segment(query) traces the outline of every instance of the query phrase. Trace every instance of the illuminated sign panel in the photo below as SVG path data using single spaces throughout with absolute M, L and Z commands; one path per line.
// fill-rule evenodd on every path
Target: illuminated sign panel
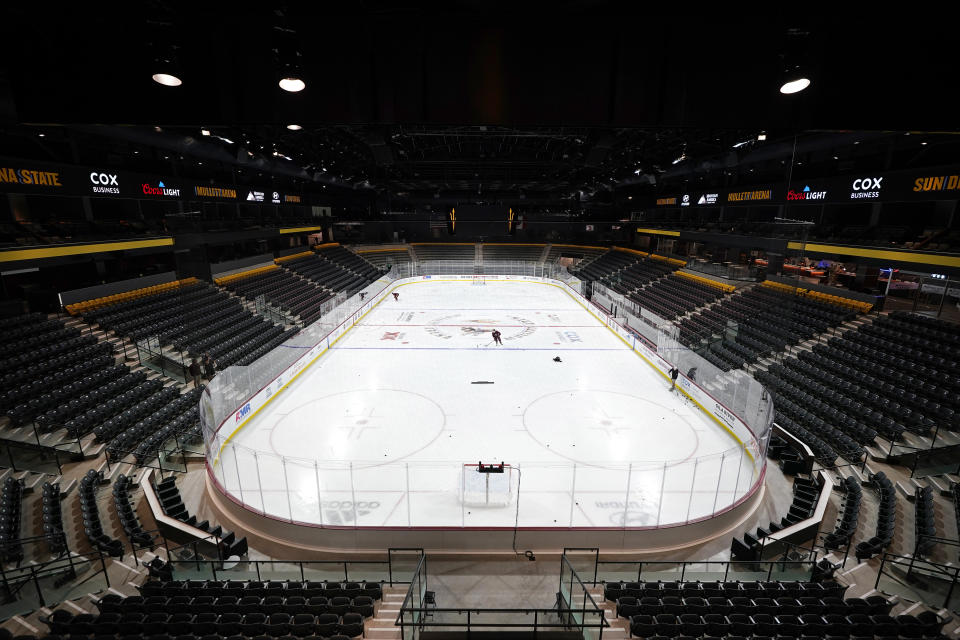
M 798 190 L 791 189 L 787 191 L 786 201 L 791 201 L 810 202 L 814 201 L 819 202 L 826 200 L 827 194 L 827 190 L 818 190 L 807 185 L 805 185 L 802 189 Z
M 202 197 L 230 199 L 237 199 L 237 193 L 236 189 L 196 185 L 194 189 L 195 195 Z
M 677 206 L 677 197 L 664 197 L 656 199 L 656 206 Z
M 772 199 L 772 189 L 762 189 L 758 190 L 731 192 L 727 193 L 727 202 L 733 202 L 762 201 L 768 201 Z
M 62 187 L 59 172 L 45 171 L 22 168 L 0 167 L 0 182 L 5 183 L 39 186 L 43 186 Z
M 942 175 L 938 176 L 928 176 L 916 178 L 913 182 L 912 191 L 915 193 L 928 192 L 951 191 L 960 190 L 960 175 Z

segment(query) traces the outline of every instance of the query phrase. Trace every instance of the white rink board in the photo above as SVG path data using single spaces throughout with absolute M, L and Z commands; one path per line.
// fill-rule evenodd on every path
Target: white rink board
M 669 382 L 587 308 L 567 286 L 533 279 L 487 277 L 484 287 L 448 275 L 404 281 L 373 308 L 279 394 L 248 419 L 232 438 L 215 465 L 215 478 L 231 495 L 258 511 L 286 520 L 329 526 L 406 527 L 589 527 L 662 526 L 707 517 L 744 497 L 755 481 L 753 464 L 736 439 L 681 394 L 669 391 Z M 512 503 L 500 508 L 469 508 L 460 504 L 458 489 L 463 463 L 507 461 L 518 470 Z M 499 328 L 504 345 L 494 345 L 489 331 Z

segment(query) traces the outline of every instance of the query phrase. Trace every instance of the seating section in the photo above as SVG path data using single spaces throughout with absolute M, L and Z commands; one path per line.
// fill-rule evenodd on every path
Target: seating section
M 675 274 L 671 274 L 627 295 L 630 299 L 637 303 L 642 309 L 646 309 L 667 320 L 672 320 L 684 315 L 700 306 L 714 302 L 727 293 L 722 289 Z
M 98 439 L 109 440 L 107 455 L 113 460 L 119 460 L 132 452 L 138 465 L 142 464 L 158 456 L 159 449 L 164 442 L 176 437 L 181 445 L 199 442 L 201 437 L 198 403 L 204 387 L 195 388 L 180 395 L 173 387 L 166 387 L 159 393 L 164 396 L 164 402 L 156 411 L 146 411 L 136 408 L 108 420 L 94 430 Z
M 454 244 L 412 243 L 418 261 L 449 260 L 474 262 L 476 254 L 475 244 Z
M 551 263 L 553 263 L 562 258 L 575 258 L 580 259 L 585 262 L 599 256 L 604 254 L 609 250 L 599 247 L 589 247 L 573 245 L 559 244 L 552 244 L 545 261 Z
M 854 476 L 847 476 L 839 487 L 844 491 L 844 496 L 839 508 L 839 514 L 835 528 L 824 537 L 823 545 L 828 549 L 840 549 L 847 546 L 856 530 L 862 499 L 862 491 L 860 483 Z
M 733 538 L 731 546 L 731 559 L 742 561 L 760 560 L 764 537 L 808 519 L 812 517 L 820 496 L 822 487 L 818 479 L 796 477 L 793 484 L 793 500 L 787 515 L 781 518 L 779 523 L 770 522 L 768 530 L 758 527 L 755 536 L 749 532 L 744 533 L 743 539 Z
M 140 586 L 141 595 L 125 597 L 115 594 L 107 594 L 97 602 L 99 615 L 83 614 L 74 615 L 65 610 L 57 610 L 44 620 L 53 636 L 75 638 L 93 636 L 98 638 L 147 636 L 159 638 L 247 637 L 302 637 L 340 639 L 360 637 L 364 632 L 364 620 L 373 616 L 376 602 L 383 597 L 380 583 L 351 582 L 229 581 L 189 581 L 149 581 Z
M 945 621 L 938 616 L 889 615 L 894 604 L 879 594 L 862 598 L 843 598 L 846 587 L 835 582 L 655 582 L 605 583 L 604 598 L 616 602 L 617 616 L 630 619 L 630 635 L 643 638 L 709 637 L 714 638 L 826 638 L 908 638 L 937 637 Z
M 109 537 L 104 531 L 100 517 L 97 497 L 100 485 L 104 483 L 103 476 L 91 468 L 80 481 L 78 490 L 84 531 L 87 538 L 92 546 L 114 557 L 121 557 L 123 553 L 123 544 L 120 540 Z
M 321 249 L 317 254 L 297 257 L 280 262 L 283 268 L 326 289 L 333 295 L 341 291 L 351 294 L 361 289 L 380 276 L 378 269 L 355 254 L 341 247 Z
M 130 496 L 130 479 L 121 473 L 114 483 L 112 490 L 115 508 L 125 533 L 130 541 L 135 547 L 152 549 L 155 543 L 153 536 L 144 530 L 136 514 L 135 508 Z
M 915 494 L 915 555 L 920 556 L 927 556 L 932 552 L 936 544 L 937 530 L 936 532 L 933 490 L 929 485 L 921 488 L 917 488 Z
M 635 254 L 617 251 L 607 251 L 591 262 L 575 265 L 568 270 L 582 280 L 587 281 L 603 280 L 640 261 L 643 257 Z
M 879 553 L 892 542 L 896 526 L 896 496 L 895 489 L 892 483 L 883 472 L 878 472 L 870 478 L 870 486 L 877 492 L 879 503 L 875 536 L 856 545 L 856 556 L 858 560 L 868 559 Z
M 178 488 L 176 487 L 176 476 L 169 476 L 158 483 L 154 488 L 164 514 L 219 539 L 220 557 L 225 558 L 246 556 L 248 549 L 247 539 L 243 537 L 238 539 L 234 532 L 226 532 L 218 525 L 214 526 L 207 521 L 198 521 L 196 516 L 189 513 L 184 504 Z
M 723 370 L 738 368 L 766 357 L 856 317 L 855 312 L 826 303 L 803 299 L 773 288 L 762 286 L 744 290 L 740 294 L 728 297 L 719 304 L 683 319 L 679 322 L 681 342 L 693 349 L 699 349 L 707 343 L 711 346 L 704 356 Z M 736 335 L 730 338 L 730 331 Z
M 239 274 L 235 276 L 217 280 L 218 284 L 225 286 L 239 296 L 252 301 L 261 295 L 270 304 L 297 318 L 304 327 L 320 317 L 322 304 L 335 297 L 333 293 L 309 280 L 298 276 L 294 272 L 275 266 Z
M 753 374 L 773 397 L 776 423 L 801 440 L 811 448 L 818 461 L 827 466 L 834 465 L 838 455 L 852 462 L 862 460 L 865 454 L 864 447 L 875 442 L 876 431 L 861 420 L 855 409 L 855 405 L 843 394 L 842 381 L 833 384 L 828 380 L 814 378 L 801 360 L 787 359 L 783 365 L 777 364 L 771 365 L 767 371 L 758 371 Z
M 484 262 L 493 261 L 508 261 L 512 260 L 530 262 L 534 262 L 539 261 L 544 249 L 544 245 L 529 245 L 519 244 L 515 245 L 505 244 L 482 244 L 482 253 Z
M 800 351 L 797 357 L 785 359 L 783 365 L 772 365 L 767 374 L 756 372 L 757 379 L 772 391 L 777 390 L 799 401 L 796 413 L 802 414 L 809 410 L 844 431 L 861 445 L 872 444 L 877 434 L 891 441 L 900 440 L 905 429 L 920 435 L 929 435 L 935 430 L 960 432 L 960 381 L 953 358 L 955 350 L 948 342 L 938 347 L 945 357 L 935 356 L 937 347 L 926 338 L 916 338 L 922 343 L 911 353 L 900 350 L 891 335 L 881 335 L 892 322 L 916 329 L 915 316 L 892 314 L 891 318 L 880 317 L 875 322 L 813 346 L 812 351 Z M 777 414 L 789 413 L 790 404 L 776 404 Z M 901 333 L 898 340 L 909 340 L 909 335 Z M 829 441 L 818 428 L 813 430 Z
M 120 303 L 155 296 L 159 294 L 178 290 L 198 282 L 197 278 L 192 277 L 185 279 L 138 289 L 68 305 L 64 306 L 71 316 L 86 315 L 98 309 L 111 306 Z
M 0 558 L 4 562 L 19 562 L 23 559 L 24 554 L 21 537 L 22 503 L 24 487 L 24 481 L 8 476 L 3 483 L 0 495 Z
M 296 333 L 296 329 L 285 330 L 248 311 L 238 299 L 207 283 L 193 282 L 172 290 L 145 297 L 100 308 L 84 316 L 86 321 L 103 329 L 133 339 L 156 337 L 161 346 L 174 349 L 190 357 L 200 357 L 208 351 L 220 369 L 233 365 L 247 365 L 266 353 Z
M 118 373 L 109 371 L 115 364 L 112 345 L 99 342 L 93 335 L 80 335 L 80 329 L 64 327 L 63 321 L 49 320 L 42 314 L 29 314 L 8 319 L 8 327 L 0 332 L 0 380 L 3 390 L 0 394 L 0 411 L 7 415 L 15 427 L 32 422 L 39 414 L 62 404 L 71 397 L 94 388 Z
M 58 556 L 67 551 L 67 543 L 62 514 L 60 484 L 44 483 L 42 487 L 42 501 L 41 505 L 43 534 L 51 555 Z
M 676 267 L 660 261 L 649 259 L 641 259 L 614 273 L 606 276 L 599 282 L 620 294 L 628 296 L 640 288 L 674 271 Z
M 362 249 L 355 252 L 369 263 L 378 268 L 383 269 L 390 265 L 412 262 L 408 248 L 397 248 L 380 250 Z

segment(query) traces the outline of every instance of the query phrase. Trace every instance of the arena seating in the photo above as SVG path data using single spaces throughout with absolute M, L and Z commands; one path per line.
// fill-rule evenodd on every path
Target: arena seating
M 364 620 L 373 616 L 376 602 L 382 598 L 382 587 L 376 582 L 214 581 L 189 580 L 185 581 L 149 581 L 140 586 L 141 595 L 125 597 L 115 593 L 105 595 L 97 603 L 99 614 L 73 614 L 65 610 L 58 610 L 44 620 L 54 637 L 77 638 L 91 636 L 102 638 L 115 636 L 188 637 L 192 638 L 213 637 L 303 637 L 335 639 L 355 638 L 364 635 Z
M 199 357 L 208 351 L 221 369 L 234 364 L 243 365 L 248 364 L 285 340 L 294 332 L 272 324 L 244 308 L 238 299 L 208 284 L 194 281 L 182 286 L 151 295 L 99 308 L 85 315 L 85 320 L 102 328 L 133 339 L 156 336 L 161 345 L 170 346 L 193 357 Z
M 839 508 L 840 512 L 834 529 L 825 535 L 823 543 L 827 549 L 839 549 L 845 547 L 850 541 L 856 529 L 862 500 L 862 487 L 855 477 L 849 476 L 843 479 L 843 483 L 839 485 L 845 494 Z
M 412 243 L 412 246 L 418 261 L 451 260 L 473 262 L 477 253 L 473 243 L 457 244 Z
M 896 507 L 897 503 L 895 489 L 892 483 L 882 471 L 874 474 L 870 479 L 870 486 L 877 492 L 879 503 L 875 536 L 856 544 L 856 556 L 858 560 L 868 559 L 879 553 L 892 542 L 896 527 Z
M 317 254 L 322 258 L 338 266 L 342 269 L 347 270 L 356 274 L 362 278 L 363 282 L 358 288 L 360 288 L 369 282 L 377 279 L 381 273 L 379 269 L 355 253 L 341 246 L 335 247 L 323 247 L 317 250 Z
M 779 523 L 770 522 L 768 529 L 758 528 L 755 535 L 746 532 L 742 540 L 733 537 L 731 545 L 731 559 L 741 561 L 759 560 L 761 556 L 761 551 L 764 537 L 812 517 L 822 489 L 820 482 L 815 478 L 795 477 L 793 485 L 793 500 L 787 515 L 782 517 Z
M 580 259 L 582 264 L 586 264 L 604 254 L 608 251 L 606 248 L 561 244 L 552 244 L 544 261 L 552 263 L 562 258 L 568 257 Z
M 139 412 L 119 416 L 116 420 L 108 420 L 101 428 L 113 428 L 113 438 L 107 448 L 107 455 L 113 460 L 119 460 L 129 453 L 133 453 L 137 464 L 143 464 L 158 455 L 159 447 L 166 441 L 175 437 L 179 439 L 181 445 L 197 442 L 201 440 L 198 403 L 204 387 L 199 387 L 177 396 L 173 394 L 174 399 L 157 411 L 144 415 Z
M 78 489 L 84 532 L 91 545 L 105 553 L 115 557 L 121 557 L 123 552 L 123 545 L 121 541 L 110 537 L 105 533 L 100 519 L 99 508 L 97 501 L 97 495 L 100 485 L 104 483 L 103 476 L 91 468 L 80 481 Z
M 635 254 L 618 251 L 610 251 L 600 255 L 596 260 L 573 266 L 569 270 L 580 279 L 586 281 L 593 281 L 602 280 L 640 261 L 643 257 Z
M 313 255 L 298 256 L 280 263 L 282 267 L 327 289 L 335 294 L 342 291 L 351 294 L 359 290 L 378 277 L 380 272 L 377 268 L 351 252 L 340 247 L 321 250 Z
M 42 501 L 41 505 L 42 515 L 42 523 L 45 541 L 52 555 L 58 556 L 67 550 L 67 542 L 61 506 L 61 492 L 59 484 L 44 483 L 42 487 Z
M 919 557 L 930 555 L 936 543 L 934 539 L 937 535 L 935 520 L 935 513 L 932 487 L 927 486 L 922 488 L 918 487 L 915 492 L 915 518 L 914 525 L 915 555 Z
M 604 599 L 616 602 L 617 616 L 630 619 L 630 635 L 644 638 L 709 637 L 750 638 L 768 637 L 795 638 L 871 638 L 875 637 L 906 638 L 935 637 L 945 622 L 935 614 L 924 616 L 901 615 L 894 618 L 889 615 L 894 603 L 877 594 L 866 598 L 843 598 L 846 587 L 835 582 L 746 581 L 710 582 L 658 582 L 608 583 L 604 585 Z
M 4 562 L 20 563 L 24 555 L 21 539 L 22 504 L 24 485 L 23 481 L 9 476 L 3 482 L 0 497 L 0 558 Z
M 112 491 L 116 510 L 122 527 L 128 538 L 135 547 L 144 548 L 153 548 L 155 541 L 152 535 L 144 530 L 136 514 L 135 507 L 131 500 L 129 491 L 130 487 L 130 481 L 125 475 L 120 474 L 113 485 Z
M 389 265 L 412 262 L 409 251 L 406 247 L 401 248 L 387 248 L 379 250 L 375 249 L 364 249 L 356 251 L 362 258 L 374 266 L 380 269 L 384 269 Z
M 676 274 L 671 274 L 629 294 L 629 298 L 644 308 L 667 320 L 672 320 L 697 308 L 715 301 L 725 294 L 724 290 L 705 283 L 689 279 Z
M 744 290 L 740 294 L 728 297 L 719 304 L 683 319 L 679 322 L 681 342 L 697 350 L 705 343 L 711 343 L 710 350 L 703 356 L 723 370 L 738 368 L 785 349 L 855 317 L 856 312 L 829 303 L 807 300 L 767 285 Z M 735 339 L 723 338 L 729 331 L 736 331 Z
M 519 244 L 515 245 L 505 244 L 482 244 L 482 253 L 484 262 L 493 261 L 513 261 L 538 262 L 543 253 L 545 245 L 531 245 Z
M 311 281 L 296 275 L 288 270 L 274 266 L 261 270 L 256 270 L 217 280 L 218 284 L 225 286 L 236 294 L 248 300 L 253 300 L 262 295 L 267 302 L 298 318 L 301 324 L 305 326 L 319 318 L 322 305 L 333 297 L 333 293 L 320 287 Z
M 640 288 L 674 271 L 676 267 L 664 262 L 648 259 L 642 259 L 613 274 L 608 275 L 599 282 L 622 295 L 628 295 Z

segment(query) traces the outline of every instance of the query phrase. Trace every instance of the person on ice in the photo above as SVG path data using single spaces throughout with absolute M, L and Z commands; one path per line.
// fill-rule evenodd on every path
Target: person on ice
M 502 345 L 503 344 L 501 340 L 501 334 L 498 330 L 494 329 L 491 334 L 495 344 Z
M 676 387 L 676 383 L 679 373 L 679 369 L 676 367 L 674 367 L 669 370 L 669 374 L 672 382 L 671 386 L 670 391 L 673 391 Z
M 393 292 L 392 294 L 396 302 L 399 298 L 399 293 L 397 292 Z

